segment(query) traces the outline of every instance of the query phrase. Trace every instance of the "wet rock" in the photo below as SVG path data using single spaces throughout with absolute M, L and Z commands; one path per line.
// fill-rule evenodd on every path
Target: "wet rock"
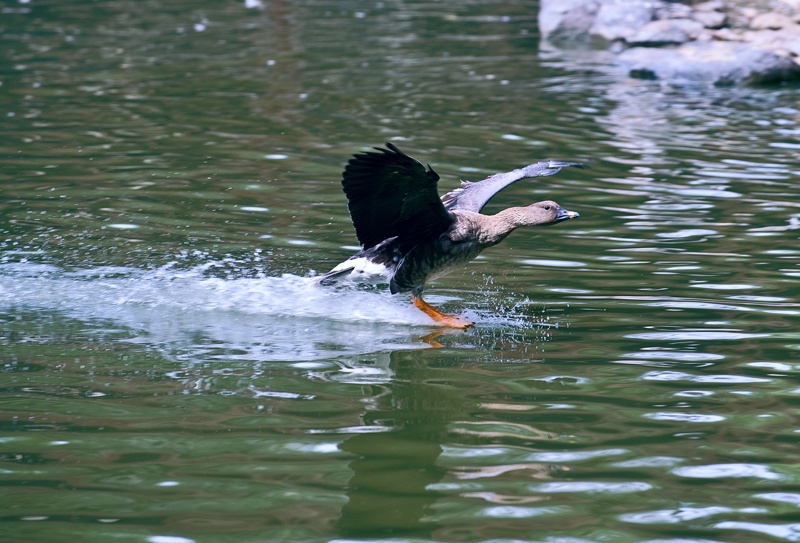
M 541 0 L 539 19 L 543 37 L 559 47 L 579 43 L 597 46 L 604 40 L 610 53 L 620 53 L 619 62 L 640 77 L 722 84 L 737 82 L 763 82 L 797 78 L 800 61 L 800 0 L 708 0 L 695 3 L 690 0 Z M 661 52 L 639 50 L 661 47 L 672 48 Z
M 755 8 L 746 6 L 739 9 L 739 13 L 750 20 L 757 16 L 760 12 Z
M 743 41 L 742 33 L 729 28 L 722 28 L 713 32 L 714 39 L 724 41 Z
M 709 0 L 709 1 L 698 3 L 693 6 L 695 11 L 706 12 L 722 11 L 725 7 L 725 3 L 721 0 Z
M 635 46 L 656 47 L 667 45 L 672 45 L 684 43 L 698 38 L 705 28 L 701 23 L 690 19 L 669 19 L 649 22 L 626 40 L 628 44 Z
M 726 24 L 727 18 L 724 13 L 717 11 L 703 11 L 699 10 L 692 13 L 692 19 L 703 25 L 705 28 L 712 29 L 720 29 Z
M 792 26 L 783 28 L 780 30 L 766 30 L 745 32 L 742 36 L 743 40 L 755 46 L 797 57 L 800 57 L 800 25 L 792 24 Z
M 599 8 L 599 1 L 595 0 L 542 0 L 538 17 L 539 27 L 543 38 L 554 43 L 558 43 L 578 41 L 587 41 L 590 30 L 595 21 L 597 12 Z
M 757 30 L 777 30 L 791 27 L 796 25 L 794 21 L 790 16 L 775 12 L 771 12 L 767 13 L 761 13 L 752 18 L 750 25 L 751 28 Z
M 757 84 L 800 79 L 800 66 L 789 58 L 749 44 L 730 42 L 695 42 L 673 49 L 634 48 L 626 50 L 617 57 L 618 63 L 628 69 L 631 76 L 640 78 L 665 80 L 678 83 L 728 85 L 738 83 L 752 83 Z
M 780 0 L 779 3 L 786 7 L 791 12 L 797 15 L 800 15 L 800 0 Z
M 590 30 L 591 33 L 608 41 L 612 41 L 629 38 L 645 25 L 654 19 L 658 2 L 642 2 L 638 0 L 605 0 L 600 6 L 596 14 L 595 20 Z
M 693 8 L 687 4 L 668 2 L 660 5 L 656 5 L 656 19 L 679 19 L 690 18 L 693 12 Z

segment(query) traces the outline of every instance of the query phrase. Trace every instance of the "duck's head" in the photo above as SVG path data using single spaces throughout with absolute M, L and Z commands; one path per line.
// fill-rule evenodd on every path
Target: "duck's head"
M 575 211 L 570 211 L 565 209 L 555 202 L 550 200 L 537 202 L 530 205 L 525 208 L 526 224 L 531 225 L 550 225 L 574 218 L 579 217 L 579 213 Z

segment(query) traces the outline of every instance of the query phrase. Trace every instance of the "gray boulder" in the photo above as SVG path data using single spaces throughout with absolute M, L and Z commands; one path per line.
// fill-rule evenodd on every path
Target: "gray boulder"
M 590 30 L 595 21 L 596 15 L 600 5 L 598 0 L 542 0 L 538 18 L 539 28 L 543 38 L 553 43 L 559 43 L 577 41 L 587 41 Z
M 626 40 L 628 44 L 634 46 L 657 47 L 667 45 L 681 44 L 689 41 L 698 38 L 704 30 L 703 24 L 694 20 L 688 19 L 666 19 L 649 22 Z
M 782 52 L 800 58 L 800 25 L 794 25 L 790 28 L 783 28 L 779 30 L 765 30 L 744 32 L 742 36 L 745 42 L 758 47 L 778 52 Z
M 635 34 L 640 29 L 655 18 L 657 3 L 653 2 L 643 2 L 639 0 L 605 0 L 600 6 L 597 12 L 595 20 L 590 30 L 592 34 L 599 36 L 609 41 L 624 40 Z
M 664 80 L 676 83 L 727 85 L 738 83 L 747 83 L 758 84 L 800 79 L 800 65 L 796 64 L 792 59 L 749 44 L 730 42 L 693 42 L 676 48 L 660 49 L 637 47 L 626 50 L 617 57 L 617 62 L 628 70 L 631 76 L 640 78 Z
M 692 15 L 692 19 L 693 19 L 701 24 L 706 28 L 713 29 L 717 29 L 721 28 L 726 24 L 727 18 L 725 14 L 719 11 L 707 10 L 696 10 Z

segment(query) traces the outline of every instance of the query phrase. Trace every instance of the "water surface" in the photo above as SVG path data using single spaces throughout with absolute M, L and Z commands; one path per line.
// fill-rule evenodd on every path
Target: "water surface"
M 113 541 L 162 543 L 363 541 L 613 543 L 800 541 L 800 395 L 798 142 L 800 106 L 796 87 L 679 88 L 628 79 L 601 53 L 552 50 L 538 43 L 535 2 L 170 2 L 42 2 L 11 3 L 3 8 L 0 63 L 0 463 L 0 530 L 8 542 Z M 549 157 L 589 161 L 592 169 L 518 183 L 497 196 L 485 211 L 552 198 L 582 217 L 550 228 L 517 232 L 464 269 L 429 286 L 429 301 L 477 322 L 468 332 L 439 330 L 403 298 L 379 289 L 319 289 L 311 280 L 354 251 L 356 242 L 338 182 L 349 155 L 389 140 L 435 168 L 446 191 L 461 178 L 475 180 Z

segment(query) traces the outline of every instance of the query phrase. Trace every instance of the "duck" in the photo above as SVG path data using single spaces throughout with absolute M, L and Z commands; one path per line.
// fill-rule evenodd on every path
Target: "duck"
M 410 293 L 413 305 L 425 313 L 437 324 L 452 328 L 465 329 L 474 324 L 464 317 L 441 312 L 423 299 L 422 294 L 426 284 L 459 268 L 475 258 L 484 250 L 500 243 L 513 231 L 520 227 L 553 225 L 579 216 L 578 212 L 565 209 L 552 200 L 539 201 L 523 207 L 509 207 L 493 215 L 482 214 L 481 210 L 494 195 L 511 184 L 522 179 L 554 175 L 566 167 L 586 168 L 583 163 L 557 160 L 544 160 L 508 172 L 494 174 L 479 182 L 461 181 L 461 186 L 439 197 L 438 189 L 439 175 L 430 167 L 404 153 L 389 141 L 385 146 L 354 154 L 344 168 L 341 182 L 356 235 L 362 249 L 315 280 L 322 286 L 333 286 L 346 281 L 360 283 L 388 283 L 391 294 Z

